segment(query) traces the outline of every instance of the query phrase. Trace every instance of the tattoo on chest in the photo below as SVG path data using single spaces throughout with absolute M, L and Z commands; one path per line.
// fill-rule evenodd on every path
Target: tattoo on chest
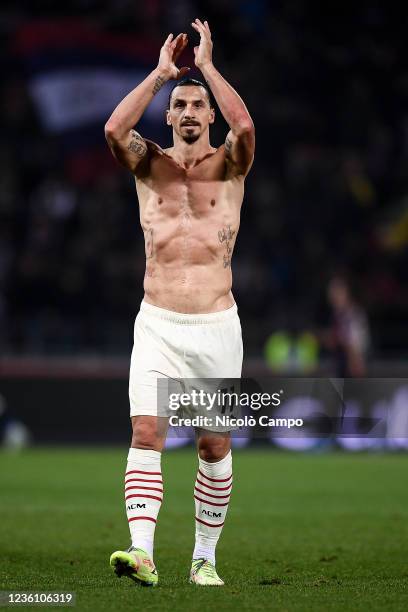
M 149 229 L 144 232 L 145 242 L 145 249 L 146 259 L 148 259 L 152 258 L 153 254 L 153 229 Z
M 128 150 L 134 153 L 139 157 L 143 157 L 147 150 L 147 146 L 144 140 L 135 130 L 131 130 L 131 134 L 132 134 L 130 142 L 128 145 Z
M 218 237 L 221 244 L 225 244 L 226 252 L 223 256 L 223 268 L 231 267 L 231 256 L 233 248 L 233 241 L 236 231 L 232 230 L 230 224 L 226 227 L 222 228 L 222 230 L 218 231 Z

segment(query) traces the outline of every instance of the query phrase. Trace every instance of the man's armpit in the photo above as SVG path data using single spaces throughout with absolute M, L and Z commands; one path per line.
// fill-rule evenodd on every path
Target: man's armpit
M 233 143 L 232 144 L 232 139 L 227 135 L 225 142 L 225 150 L 228 157 L 230 157 L 231 152 Z
M 142 158 L 146 155 L 147 151 L 147 146 L 145 141 L 141 135 L 133 129 L 132 129 L 130 133 L 130 140 L 126 148 L 131 152 L 135 154 L 140 158 Z

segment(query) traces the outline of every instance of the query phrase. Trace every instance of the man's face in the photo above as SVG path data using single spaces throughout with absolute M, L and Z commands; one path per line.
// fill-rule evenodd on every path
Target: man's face
M 214 122 L 214 109 L 211 109 L 209 99 L 206 91 L 202 86 L 179 86 L 175 88 L 172 94 L 170 104 L 170 109 L 166 111 L 166 116 L 167 124 L 172 126 L 176 133 L 186 142 L 191 144 L 197 140 L 208 128 L 208 126 Z

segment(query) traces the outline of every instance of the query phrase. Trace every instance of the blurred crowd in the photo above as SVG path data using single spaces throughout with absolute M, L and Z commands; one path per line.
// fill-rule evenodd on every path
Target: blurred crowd
M 79 353 L 128 354 L 132 341 L 132 324 L 142 297 L 144 248 L 133 179 L 110 159 L 106 148 L 93 161 L 102 168 L 96 179 L 84 180 L 81 160 L 65 162 L 58 135 L 44 129 L 27 87 L 27 75 L 12 53 L 13 38 L 19 25 L 41 18 L 74 18 L 110 32 L 146 36 L 159 48 L 167 32 L 187 31 L 194 37 L 190 22 L 197 16 L 207 19 L 213 32 L 215 65 L 241 95 L 251 112 L 257 131 L 256 161 L 247 180 L 240 232 L 233 259 L 234 291 L 242 321 L 247 356 L 261 354 L 266 337 L 278 329 L 295 334 L 305 330 L 317 332 L 329 324 L 330 314 L 327 289 L 332 275 L 343 274 L 354 284 L 356 300 L 369 316 L 373 353 L 380 358 L 402 357 L 407 346 L 408 192 L 408 64 L 405 48 L 408 9 L 392 9 L 382 2 L 355 3 L 248 0 L 150 0 L 146 4 L 128 0 L 67 0 L 63 5 L 41 0 L 32 7 L 3 2 L 0 17 L 1 35 L 7 51 L 2 60 L 1 110 L 2 136 L 0 147 L 0 342 L 4 353 Z M 214 146 L 223 143 L 227 130 L 220 116 L 211 134 Z M 171 135 L 163 124 L 162 146 L 170 144 Z

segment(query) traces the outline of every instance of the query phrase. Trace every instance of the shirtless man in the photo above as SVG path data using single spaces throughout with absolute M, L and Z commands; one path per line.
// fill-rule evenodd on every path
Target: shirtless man
M 140 219 L 145 238 L 146 268 L 144 283 L 144 299 L 136 319 L 130 371 L 129 392 L 133 433 L 125 477 L 126 510 L 131 534 L 131 548 L 111 554 L 110 563 L 118 576 L 125 575 L 144 585 L 157 585 L 158 577 L 153 561 L 153 541 L 156 522 L 162 499 L 161 453 L 165 442 L 165 428 L 159 426 L 157 387 L 158 376 L 173 379 L 240 378 L 242 363 L 242 340 L 240 322 L 232 293 L 231 257 L 238 230 L 245 178 L 253 162 L 255 138 L 253 122 L 242 100 L 213 65 L 211 33 L 207 22 L 196 19 L 192 26 L 200 36 L 199 46 L 194 48 L 195 64 L 203 74 L 206 84 L 186 77 L 172 88 L 166 118 L 167 124 L 172 127 L 174 146 L 164 150 L 135 131 L 134 127 L 155 95 L 168 80 L 184 78 L 190 68 L 176 68 L 176 61 L 188 43 L 187 34 L 169 35 L 161 49 L 157 68 L 117 106 L 105 127 L 106 138 L 115 158 L 134 174 L 140 209 Z M 232 464 L 229 432 L 215 433 L 203 429 L 196 431 L 199 466 L 194 492 L 196 512 L 196 539 L 189 581 L 199 585 L 223 585 L 215 569 L 215 548 L 224 523 L 232 486 Z M 209 127 L 214 121 L 211 91 L 230 129 L 224 144 L 217 148 L 210 146 Z

